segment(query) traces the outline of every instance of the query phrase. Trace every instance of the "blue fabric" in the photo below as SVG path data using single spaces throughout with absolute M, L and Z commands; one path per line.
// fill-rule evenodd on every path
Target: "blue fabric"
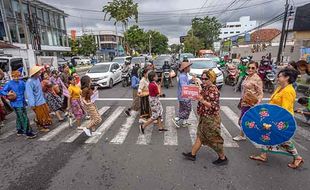
M 272 146 L 281 144 L 290 140 L 293 136 L 296 130 L 296 122 L 292 114 L 285 109 L 281 107 L 276 105 L 266 104 L 260 104 L 253 107 L 248 110 L 244 115 L 241 120 L 241 124 L 243 131 L 250 140 L 258 144 L 263 145 L 270 145 Z
M 189 99 L 185 99 L 181 97 L 182 91 L 182 87 L 185 86 L 190 85 L 190 79 L 189 81 L 188 76 L 187 74 L 183 72 L 184 73 L 180 73 L 178 83 L 178 88 L 177 93 L 179 102 L 180 101 L 190 101 Z
M 15 92 L 16 96 L 16 100 L 14 101 L 10 101 L 11 106 L 15 108 L 21 108 L 25 106 L 26 106 L 25 95 L 25 82 L 22 80 L 14 81 L 16 80 L 12 80 L 8 82 L 7 83 L 3 88 L 4 89 L 0 90 L 0 95 L 6 96 L 11 90 Z
M 26 95 L 28 99 L 28 105 L 31 107 L 38 106 L 42 105 L 46 103 L 42 89 L 41 83 L 39 79 L 37 78 L 32 78 L 34 77 L 30 78 L 29 78 L 26 83 Z
M 131 87 L 134 89 L 138 89 L 139 84 L 140 80 L 137 76 L 132 76 L 131 81 Z

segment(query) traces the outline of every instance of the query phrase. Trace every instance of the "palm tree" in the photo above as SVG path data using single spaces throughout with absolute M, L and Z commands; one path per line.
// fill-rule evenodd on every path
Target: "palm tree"
M 108 2 L 108 4 L 104 6 L 102 11 L 105 12 L 104 19 L 105 21 L 107 16 L 109 13 L 109 19 L 107 20 L 115 19 L 115 20 L 114 24 L 117 29 L 116 24 L 120 22 L 122 23 L 124 32 L 126 32 L 129 20 L 130 19 L 134 18 L 134 19 L 137 24 L 138 20 L 138 4 L 133 2 L 133 0 L 113 0 L 112 2 Z M 126 39 L 124 38 L 125 49 L 127 53 Z

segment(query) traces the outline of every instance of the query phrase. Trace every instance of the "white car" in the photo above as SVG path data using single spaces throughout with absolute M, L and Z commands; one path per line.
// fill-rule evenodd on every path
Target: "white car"
M 218 89 L 221 89 L 224 83 L 224 79 L 222 71 L 217 67 L 217 63 L 212 60 L 213 59 L 205 58 L 193 58 L 188 60 L 190 61 L 188 62 L 192 63 L 191 68 L 189 75 L 191 76 L 195 76 L 194 75 L 198 78 L 201 78 L 201 76 L 204 70 L 212 69 L 216 74 L 217 75 L 216 82 L 216 87 L 217 85 Z
M 79 58 L 81 59 L 77 60 L 77 64 L 80 65 L 90 65 L 91 63 L 91 59 L 89 58 Z
M 98 63 L 91 68 L 91 69 L 85 74 L 91 78 L 93 86 L 106 87 L 112 88 L 114 84 L 118 84 L 117 83 L 122 81 L 122 71 L 121 67 L 118 63 L 114 62 L 107 62 L 105 63 Z

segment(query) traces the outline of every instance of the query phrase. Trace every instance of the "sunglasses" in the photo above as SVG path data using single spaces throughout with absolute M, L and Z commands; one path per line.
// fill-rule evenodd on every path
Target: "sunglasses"
M 255 70 L 257 68 L 255 67 L 249 67 L 246 69 L 251 70 Z
M 209 80 L 209 78 L 208 77 L 205 77 L 201 78 L 201 80 Z

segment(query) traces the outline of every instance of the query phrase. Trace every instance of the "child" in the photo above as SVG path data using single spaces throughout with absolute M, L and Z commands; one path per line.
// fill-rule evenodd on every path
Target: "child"
M 83 130 L 87 136 L 92 136 L 92 133 L 95 132 L 96 128 L 96 125 L 100 124 L 102 120 L 100 115 L 94 102 L 91 101 L 91 96 L 93 95 L 93 91 L 91 88 L 91 80 L 89 76 L 83 76 L 81 79 L 82 97 L 82 101 L 87 113 L 90 117 L 90 121 L 87 127 L 85 128 L 83 128 Z M 89 130 L 91 129 L 92 131 Z
M 131 74 L 132 75 L 131 82 L 132 92 L 133 96 L 133 100 L 131 108 L 128 108 L 125 112 L 126 115 L 129 116 L 132 114 L 129 112 L 133 111 L 137 112 L 138 111 L 140 107 L 139 102 L 138 90 L 140 79 L 139 81 L 138 72 L 139 67 L 134 67 Z
M 140 125 L 140 131 L 143 135 L 146 127 L 147 127 L 151 124 L 156 120 L 157 120 L 158 125 L 160 133 L 162 131 L 167 131 L 167 129 L 164 129 L 163 126 L 161 119 L 162 118 L 163 108 L 161 103 L 159 100 L 160 93 L 159 92 L 159 88 L 156 82 L 158 79 L 158 78 L 157 74 L 153 71 L 152 71 L 148 74 L 149 84 L 149 102 L 151 109 L 151 118 L 147 120 L 147 122 L 143 124 Z
M 84 115 L 84 112 L 81 101 L 81 89 L 78 85 L 77 87 L 76 81 L 74 77 L 70 76 L 69 79 L 69 84 L 70 84 L 68 89 L 70 97 L 68 101 L 68 109 L 72 108 L 71 109 L 76 120 L 77 126 L 77 127 L 79 130 L 83 130 L 83 128 L 81 126 L 81 120 Z
M 298 99 L 298 103 L 305 107 L 304 109 L 300 108 L 301 109 L 297 109 L 296 113 L 303 115 L 304 115 L 304 118 L 305 116 L 307 122 L 309 122 L 310 118 L 310 97 L 302 97 Z

